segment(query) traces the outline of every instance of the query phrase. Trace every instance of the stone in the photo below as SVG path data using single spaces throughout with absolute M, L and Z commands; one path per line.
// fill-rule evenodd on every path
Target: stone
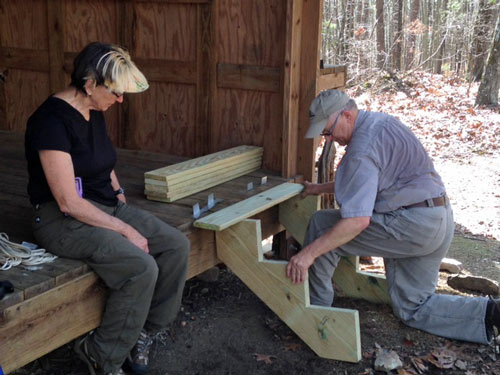
M 457 274 L 461 272 L 463 269 L 463 265 L 460 261 L 450 258 L 443 258 L 441 262 L 440 269 L 440 271 L 445 271 L 451 273 Z
M 389 351 L 382 349 L 377 349 L 376 354 L 377 356 L 375 361 L 374 368 L 377 371 L 383 371 L 387 373 L 391 372 L 393 370 L 399 369 L 403 367 L 403 364 L 399 357 L 397 353 L 393 351 Z
M 480 292 L 487 295 L 492 295 L 496 296 L 500 293 L 500 289 L 498 283 L 494 281 L 484 277 L 474 276 L 468 276 L 458 275 L 456 276 L 450 276 L 447 281 L 448 285 L 453 288 L 459 290 L 468 290 L 473 291 Z

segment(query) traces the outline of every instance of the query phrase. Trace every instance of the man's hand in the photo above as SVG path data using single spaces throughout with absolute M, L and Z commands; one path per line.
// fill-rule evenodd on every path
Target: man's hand
M 312 183 L 307 181 L 304 181 L 303 184 L 304 188 L 301 194 L 301 197 L 304 198 L 310 195 L 318 195 L 317 188 L 317 184 Z
M 287 277 L 291 278 L 292 283 L 296 284 L 299 283 L 303 283 L 306 279 L 307 272 L 309 268 L 314 262 L 314 257 L 309 254 L 303 250 L 291 258 L 287 266 Z

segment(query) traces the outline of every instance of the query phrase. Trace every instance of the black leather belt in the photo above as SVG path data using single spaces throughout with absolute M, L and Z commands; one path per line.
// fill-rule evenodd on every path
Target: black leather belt
M 434 198 L 417 203 L 402 207 L 406 209 L 418 207 L 431 207 L 446 206 L 447 202 L 447 199 L 446 195 L 442 197 L 440 197 Z M 433 201 L 433 205 L 429 205 L 429 201 Z

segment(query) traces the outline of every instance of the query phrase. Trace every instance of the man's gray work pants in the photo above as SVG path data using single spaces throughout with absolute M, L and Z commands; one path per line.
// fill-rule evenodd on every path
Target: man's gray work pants
M 83 260 L 96 272 L 110 290 L 101 324 L 88 339 L 89 353 L 106 372 L 120 368 L 129 352 L 137 340 L 142 327 L 151 332 L 162 329 L 175 318 L 179 308 L 185 281 L 189 248 L 189 242 L 184 234 L 147 212 L 119 202 L 114 208 L 89 201 L 93 204 L 110 215 L 114 216 L 131 225 L 147 239 L 150 253 L 145 253 L 120 234 L 114 231 L 87 225 L 61 213 L 55 201 L 44 204 L 35 210 L 33 224 L 35 237 L 39 245 L 58 256 Z
M 334 296 L 332 277 L 341 255 L 375 256 L 384 258 L 388 288 L 394 312 L 405 324 L 443 337 L 480 343 L 488 343 L 485 326 L 485 318 L 487 298 L 481 297 L 474 298 L 433 293 L 437 285 L 441 260 L 446 255 L 454 233 L 453 211 L 448 203 L 447 207 L 433 207 L 403 208 L 384 214 L 373 213 L 369 227 L 352 240 L 316 259 L 309 272 L 310 302 L 315 305 L 331 306 Z M 304 247 L 331 229 L 341 219 L 340 210 L 322 210 L 315 213 L 309 223 Z

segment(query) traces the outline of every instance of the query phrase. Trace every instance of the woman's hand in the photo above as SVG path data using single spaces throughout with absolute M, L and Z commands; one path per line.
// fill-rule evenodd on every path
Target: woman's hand
M 148 243 L 147 239 L 143 236 L 135 229 L 132 226 L 128 225 L 126 230 L 122 234 L 131 242 L 142 250 L 147 253 L 149 253 L 149 250 Z
M 126 204 L 126 199 L 124 194 L 122 193 L 123 194 L 119 194 L 115 197 L 119 200 L 125 204 Z
M 307 272 L 310 267 L 314 261 L 314 257 L 309 254 L 309 253 L 302 250 L 302 251 L 297 254 L 291 258 L 287 266 L 287 277 L 291 278 L 292 283 L 296 284 L 299 283 L 303 283 L 306 279 Z

